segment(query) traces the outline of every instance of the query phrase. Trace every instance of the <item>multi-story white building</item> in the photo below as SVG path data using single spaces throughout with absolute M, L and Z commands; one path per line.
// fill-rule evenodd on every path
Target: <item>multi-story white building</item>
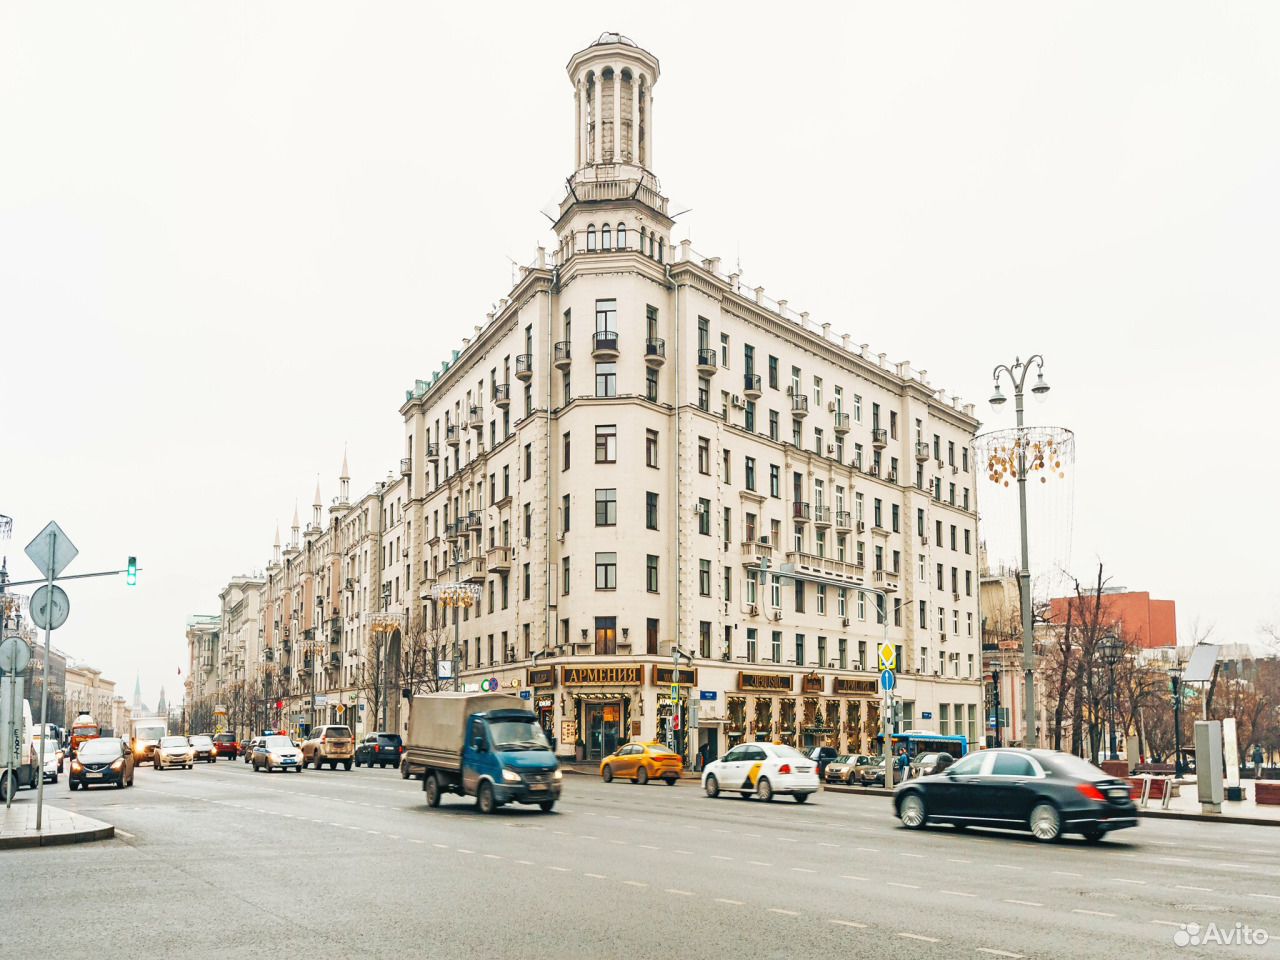
M 606 34 L 568 62 L 576 121 L 572 172 L 555 227 L 555 251 L 540 255 L 478 332 L 435 375 L 406 393 L 403 550 L 423 623 L 439 623 L 455 609 L 437 609 L 432 588 L 459 578 L 480 588 L 479 600 L 456 621 L 464 683 L 490 677 L 527 693 L 563 753 L 598 757 L 626 738 L 662 736 L 673 710 L 672 681 L 680 687 L 681 727 L 688 727 L 687 703 L 699 703 L 698 744 L 718 750 L 747 737 L 866 750 L 880 725 L 874 647 L 886 636 L 897 649 L 905 724 L 979 738 L 980 682 L 973 410 L 929 384 L 924 372 L 893 362 L 776 300 L 671 237 L 673 223 L 654 166 L 656 58 L 619 34 Z

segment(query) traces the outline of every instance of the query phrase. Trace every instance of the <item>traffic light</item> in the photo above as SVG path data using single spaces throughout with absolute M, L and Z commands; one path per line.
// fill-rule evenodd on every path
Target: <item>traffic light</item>
M 126 578 L 127 585 L 131 586 L 135 586 L 137 582 L 137 561 L 135 556 L 129 556 L 127 561 Z
M 283 708 L 283 699 L 278 699 L 275 703 L 275 708 L 280 712 Z

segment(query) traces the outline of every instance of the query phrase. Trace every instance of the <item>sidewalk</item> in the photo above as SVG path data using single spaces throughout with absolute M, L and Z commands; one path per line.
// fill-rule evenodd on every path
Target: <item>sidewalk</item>
M 1168 809 L 1162 809 L 1160 800 L 1149 800 L 1147 806 L 1138 808 L 1139 817 L 1266 826 L 1280 826 L 1280 806 L 1254 804 L 1251 782 L 1245 781 L 1245 800 L 1236 802 L 1223 801 L 1221 814 L 1207 814 L 1202 812 L 1197 796 L 1196 780 L 1183 778 L 1180 782 L 1180 795 L 1171 799 Z M 835 785 L 823 785 L 826 792 L 855 794 L 887 798 L 891 795 L 881 787 L 854 787 Z
M 36 807 L 34 794 L 15 796 L 11 807 L 7 810 L 0 804 L 0 850 L 95 841 L 113 838 L 115 833 L 113 825 L 45 804 L 43 810 L 43 828 L 38 834 L 35 829 Z

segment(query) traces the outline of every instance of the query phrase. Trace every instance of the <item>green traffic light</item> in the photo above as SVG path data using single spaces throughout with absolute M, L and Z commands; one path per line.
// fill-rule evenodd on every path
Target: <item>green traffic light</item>
M 127 585 L 131 586 L 135 586 L 137 582 L 137 562 L 136 557 L 130 556 L 127 561 L 126 580 Z

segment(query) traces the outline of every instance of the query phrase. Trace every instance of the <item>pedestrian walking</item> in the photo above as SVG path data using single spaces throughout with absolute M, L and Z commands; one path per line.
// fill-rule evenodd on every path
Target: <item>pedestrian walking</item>
M 1264 754 L 1260 744 L 1255 744 L 1251 757 L 1254 768 L 1254 773 L 1255 779 L 1261 779 L 1261 770 L 1264 759 Z

